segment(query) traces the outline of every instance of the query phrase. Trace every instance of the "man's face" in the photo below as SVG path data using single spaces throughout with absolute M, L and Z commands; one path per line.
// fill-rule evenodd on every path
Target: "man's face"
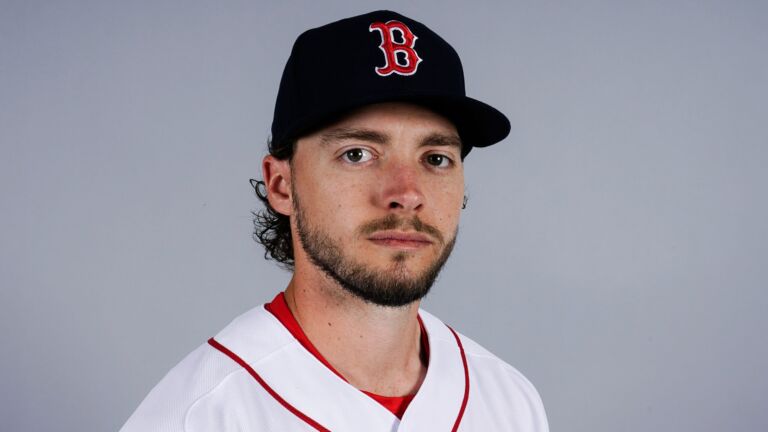
M 291 167 L 291 185 L 294 216 L 291 220 L 294 237 L 301 243 L 294 246 L 298 271 L 302 260 L 311 262 L 351 293 L 367 301 L 384 306 L 403 306 L 421 298 L 427 293 L 452 250 L 456 238 L 464 185 L 460 143 L 456 129 L 447 119 L 419 106 L 402 103 L 388 103 L 368 106 L 323 129 L 301 139 L 297 143 Z

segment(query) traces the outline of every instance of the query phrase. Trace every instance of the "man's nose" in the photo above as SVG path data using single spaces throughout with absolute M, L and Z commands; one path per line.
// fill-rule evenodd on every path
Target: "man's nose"
M 380 204 L 390 210 L 406 212 L 417 212 L 421 210 L 425 203 L 425 199 L 420 182 L 418 168 L 402 163 L 394 163 L 383 172 L 382 171 Z

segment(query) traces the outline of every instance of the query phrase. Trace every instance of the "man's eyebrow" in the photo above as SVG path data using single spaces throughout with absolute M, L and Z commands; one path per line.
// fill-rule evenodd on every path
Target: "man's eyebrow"
M 448 135 L 436 133 L 433 133 L 421 140 L 420 146 L 449 146 L 456 147 L 460 150 L 463 145 L 461 140 L 458 136 L 454 135 Z
M 383 133 L 373 130 L 368 129 L 346 128 L 337 128 L 323 132 L 320 137 L 321 145 L 327 145 L 333 142 L 338 141 L 351 140 L 366 141 L 384 145 L 389 143 L 389 136 Z M 456 135 L 452 135 L 437 133 L 431 133 L 422 139 L 419 145 L 420 147 L 431 146 L 449 146 L 461 149 L 463 145 L 461 139 Z
M 356 140 L 372 142 L 379 144 L 386 144 L 389 140 L 388 136 L 377 131 L 366 129 L 342 128 L 328 130 L 321 134 L 320 139 L 323 146 L 335 141 L 352 140 Z

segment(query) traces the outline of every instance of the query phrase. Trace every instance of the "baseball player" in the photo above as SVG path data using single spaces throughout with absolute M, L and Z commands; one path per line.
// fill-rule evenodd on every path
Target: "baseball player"
M 252 181 L 266 209 L 257 215 L 255 236 L 266 248 L 267 254 L 294 272 L 289 285 L 270 302 L 246 312 L 189 355 L 163 378 L 124 425 L 123 432 L 280 431 L 483 431 L 548 432 L 544 408 L 536 389 L 520 372 L 419 307 L 454 246 L 461 209 L 465 206 L 463 161 L 473 147 L 485 147 L 505 139 L 511 126 L 505 116 L 494 108 L 466 96 L 461 63 L 453 47 L 424 25 L 392 11 L 377 11 L 312 29 L 298 36 L 283 73 L 275 108 L 269 152 L 262 162 L 263 181 Z

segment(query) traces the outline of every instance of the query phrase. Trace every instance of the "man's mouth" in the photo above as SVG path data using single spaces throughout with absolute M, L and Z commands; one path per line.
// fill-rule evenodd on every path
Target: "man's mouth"
M 419 249 L 430 245 L 434 242 L 429 237 L 424 234 L 417 232 L 407 232 L 390 230 L 376 232 L 368 237 L 369 240 L 378 245 L 388 247 L 400 249 L 411 250 Z

